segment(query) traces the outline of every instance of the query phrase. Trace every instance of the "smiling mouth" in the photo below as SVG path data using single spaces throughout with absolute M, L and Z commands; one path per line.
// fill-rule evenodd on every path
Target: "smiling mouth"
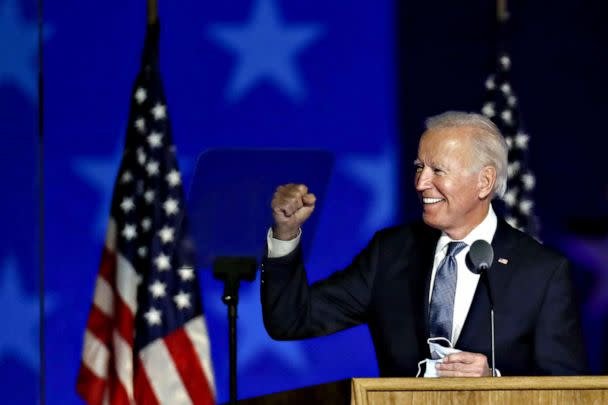
M 422 201 L 424 205 L 429 205 L 436 204 L 440 202 L 445 201 L 443 198 L 433 198 L 425 197 L 427 198 L 422 198 Z

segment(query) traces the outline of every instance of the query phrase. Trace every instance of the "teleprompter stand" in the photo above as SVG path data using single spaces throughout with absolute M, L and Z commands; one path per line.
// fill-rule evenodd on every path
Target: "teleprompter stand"
M 241 281 L 252 281 L 256 279 L 257 259 L 265 253 L 266 234 L 272 223 L 272 212 L 269 204 L 278 185 L 289 183 L 304 183 L 317 196 L 316 213 L 307 222 L 302 237 L 302 247 L 305 258 L 311 246 L 333 164 L 333 156 L 329 152 L 317 150 L 261 149 L 215 149 L 200 153 L 188 197 L 188 214 L 199 270 L 212 269 L 215 278 L 224 281 L 222 300 L 227 306 L 229 338 L 229 382 L 230 404 L 237 404 L 237 312 Z M 240 317 L 246 317 L 254 311 L 259 311 L 259 306 L 242 308 Z
M 219 257 L 214 261 L 213 270 L 214 277 L 224 282 L 224 288 L 222 300 L 227 306 L 228 311 L 229 329 L 229 364 L 230 374 L 229 381 L 230 404 L 236 405 L 237 401 L 237 313 L 239 297 L 240 280 L 249 281 L 254 281 L 256 277 L 257 262 L 255 257 Z

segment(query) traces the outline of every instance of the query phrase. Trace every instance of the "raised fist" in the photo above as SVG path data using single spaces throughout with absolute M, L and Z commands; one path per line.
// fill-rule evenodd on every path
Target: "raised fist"
M 311 215 L 315 207 L 316 197 L 312 194 L 308 192 L 308 188 L 302 184 L 289 184 L 279 186 L 273 196 L 271 207 L 273 211 L 274 224 L 273 229 L 274 238 L 284 240 L 290 240 L 296 237 L 301 226 Z

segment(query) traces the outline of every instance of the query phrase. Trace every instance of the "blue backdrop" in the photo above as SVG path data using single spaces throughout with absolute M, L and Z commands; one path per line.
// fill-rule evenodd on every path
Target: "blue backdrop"
M 162 71 L 177 150 L 186 185 L 190 182 L 197 153 L 212 147 L 284 147 L 319 148 L 333 151 L 336 162 L 325 199 L 309 264 L 313 281 L 348 263 L 377 228 L 420 215 L 411 188 L 410 166 L 424 117 L 448 109 L 479 110 L 483 97 L 483 84 L 493 58 L 493 10 L 488 1 L 470 1 L 465 8 L 450 1 L 427 2 L 359 1 L 339 2 L 268 0 L 236 0 L 228 2 L 194 1 L 160 2 Z M 83 336 L 107 222 L 112 188 L 124 139 L 131 86 L 137 72 L 145 30 L 145 2 L 110 1 L 96 4 L 76 1 L 45 1 L 44 33 L 44 240 L 47 401 L 50 405 L 79 403 L 74 390 Z M 599 0 L 584 2 L 565 0 L 548 7 L 515 3 L 513 47 L 514 85 L 531 138 L 531 164 L 537 175 L 536 208 L 543 225 L 543 238 L 566 253 L 574 260 L 588 340 L 592 345 L 605 341 L 608 306 L 608 208 L 608 182 L 603 165 L 605 159 L 606 73 L 607 6 Z M 7 403 L 35 403 L 39 393 L 38 292 L 39 180 L 36 0 L 0 0 L 0 119 L 5 153 L 0 165 L 6 196 L 0 200 L 3 227 L 0 261 L 0 305 L 4 309 L 0 329 L 0 394 Z M 257 282 L 243 287 L 240 308 L 239 351 L 240 398 L 353 376 L 377 376 L 372 344 L 366 328 L 357 328 L 328 337 L 298 342 L 273 342 L 263 330 Z M 220 300 L 221 286 L 204 271 L 201 282 L 220 401 L 226 400 L 228 378 L 225 309 Z M 605 371 L 604 349 L 592 361 L 594 373 Z

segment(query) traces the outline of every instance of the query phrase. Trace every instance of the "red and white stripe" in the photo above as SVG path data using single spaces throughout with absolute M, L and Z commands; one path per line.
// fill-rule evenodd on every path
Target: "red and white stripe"
M 85 333 L 81 367 L 77 383 L 77 391 L 88 404 L 107 404 L 111 405 L 136 404 L 214 404 L 215 389 L 210 359 L 210 348 L 204 317 L 201 315 L 189 321 L 184 327 L 150 344 L 140 351 L 136 364 L 133 363 L 134 317 L 137 310 L 137 289 L 140 279 L 130 262 L 115 250 L 116 230 L 115 221 L 111 219 L 109 225 L 94 294 L 94 298 Z

